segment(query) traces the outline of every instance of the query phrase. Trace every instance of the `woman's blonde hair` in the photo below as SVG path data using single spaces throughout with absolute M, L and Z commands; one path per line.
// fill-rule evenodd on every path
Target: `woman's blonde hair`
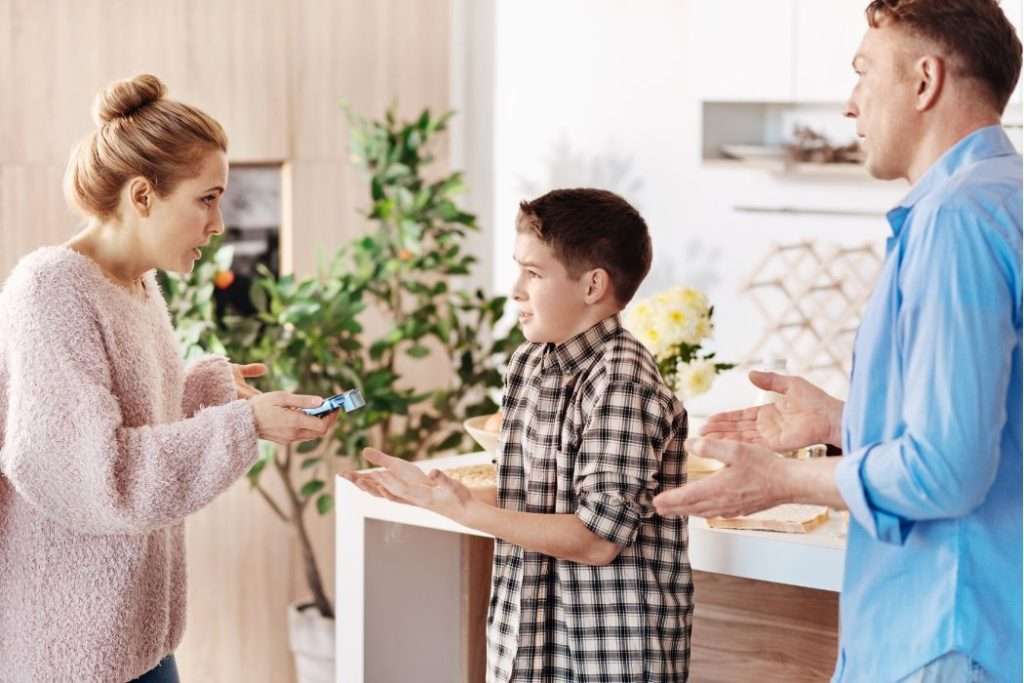
M 114 82 L 98 94 L 93 105 L 93 119 L 98 127 L 73 148 L 65 174 L 64 193 L 69 203 L 87 215 L 105 219 L 116 214 L 121 192 L 127 180 L 139 176 L 149 179 L 159 196 L 164 197 L 173 191 L 178 182 L 199 173 L 198 165 L 206 153 L 215 149 L 227 152 L 227 136 L 221 125 L 209 115 L 191 106 L 165 98 L 166 87 L 155 75 L 141 74 L 133 78 Z

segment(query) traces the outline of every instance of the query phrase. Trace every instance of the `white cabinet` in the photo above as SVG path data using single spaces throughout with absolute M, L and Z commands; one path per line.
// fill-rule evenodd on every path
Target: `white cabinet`
M 866 0 L 797 0 L 795 15 L 794 84 L 794 99 L 798 102 L 846 102 L 856 81 L 852 66 L 853 57 L 868 26 L 865 16 Z
M 793 84 L 794 45 L 793 34 L 795 0 L 693 0 L 689 31 L 693 71 L 699 99 L 710 101 L 742 101 L 775 102 L 793 101 Z

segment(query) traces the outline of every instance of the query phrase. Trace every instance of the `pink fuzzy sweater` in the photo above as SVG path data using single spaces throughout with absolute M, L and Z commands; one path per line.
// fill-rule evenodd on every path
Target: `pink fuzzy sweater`
M 205 506 L 248 470 L 258 454 L 252 407 L 237 397 L 229 364 L 222 358 L 204 358 L 185 371 L 153 272 L 145 277 L 148 298 L 144 301 L 108 280 L 92 260 L 65 247 L 45 247 L 20 261 L 0 292 L 0 683 L 83 682 L 123 683 L 149 670 L 179 645 L 184 625 L 186 595 L 183 518 Z

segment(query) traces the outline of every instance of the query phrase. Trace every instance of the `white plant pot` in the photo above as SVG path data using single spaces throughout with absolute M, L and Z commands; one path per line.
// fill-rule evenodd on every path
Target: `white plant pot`
M 290 644 L 294 657 L 297 679 L 298 683 L 334 683 L 335 667 L 335 621 L 321 616 L 314 606 L 310 606 L 300 610 L 296 603 L 288 607 L 288 616 Z

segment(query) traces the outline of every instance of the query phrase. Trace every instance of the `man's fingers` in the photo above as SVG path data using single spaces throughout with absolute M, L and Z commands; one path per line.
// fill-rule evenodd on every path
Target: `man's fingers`
M 726 411 L 714 414 L 709 417 L 704 424 L 706 427 L 710 425 L 725 425 L 740 422 L 756 422 L 757 415 L 761 406 L 756 406 L 730 411 Z
M 756 386 L 764 390 L 784 394 L 788 391 L 790 384 L 791 377 L 786 375 L 781 375 L 776 373 L 759 371 L 754 370 L 749 373 L 749 380 Z
M 708 431 L 702 430 L 701 435 L 702 437 L 713 440 L 730 440 L 762 446 L 766 444 L 759 430 L 743 430 L 723 432 L 717 431 Z
M 695 437 L 686 439 L 684 446 L 686 452 L 700 457 L 718 460 L 728 465 L 733 464 L 749 445 L 730 440 Z

